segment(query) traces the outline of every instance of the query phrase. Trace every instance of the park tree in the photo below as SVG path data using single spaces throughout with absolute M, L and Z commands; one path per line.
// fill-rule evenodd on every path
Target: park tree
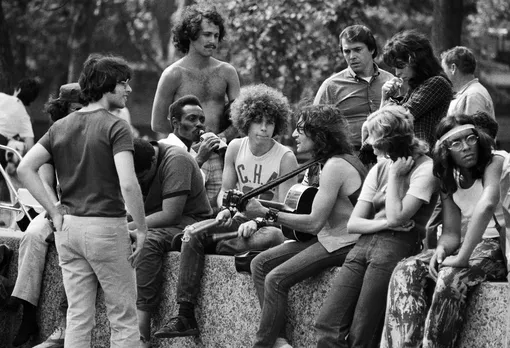
M 8 26 L 5 19 L 2 0 L 0 0 L 0 92 L 8 92 L 8 90 L 11 86 L 12 82 L 12 68 L 14 64 L 14 60 L 10 43 L 10 34 Z

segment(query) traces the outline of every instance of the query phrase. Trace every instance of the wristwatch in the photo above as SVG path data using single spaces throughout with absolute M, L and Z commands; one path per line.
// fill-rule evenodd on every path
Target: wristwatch
M 262 217 L 258 217 L 252 220 L 255 221 L 257 228 L 257 230 L 268 225 L 267 221 L 263 218 Z
M 276 223 L 278 219 L 278 216 L 279 210 L 278 210 L 274 208 L 269 208 L 265 216 L 265 220 L 270 223 Z

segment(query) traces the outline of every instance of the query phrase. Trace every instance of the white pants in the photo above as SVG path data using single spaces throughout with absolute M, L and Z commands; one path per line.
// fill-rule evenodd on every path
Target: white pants
M 82 217 L 65 215 L 62 231 L 55 233 L 55 240 L 59 256 L 59 262 L 62 269 L 63 280 L 69 305 L 67 316 L 67 326 L 65 338 L 65 348 L 89 348 L 91 341 L 91 331 L 95 323 L 95 305 L 98 280 L 104 292 L 107 311 L 111 329 L 111 348 L 124 348 L 139 347 L 139 333 L 136 310 L 136 289 L 135 272 L 128 260 L 131 253 L 131 245 L 125 218 Z
M 36 306 L 38 305 L 42 282 L 42 278 L 48 246 L 48 243 L 45 242 L 46 237 L 53 231 L 48 220 L 44 217 L 46 213 L 41 213 L 33 219 L 24 233 L 19 246 L 18 267 L 18 274 L 12 296 L 22 299 Z

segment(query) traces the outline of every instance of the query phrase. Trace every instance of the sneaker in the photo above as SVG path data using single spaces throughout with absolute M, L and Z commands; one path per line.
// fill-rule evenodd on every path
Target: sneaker
M 273 348 L 292 348 L 292 347 L 286 339 L 281 337 L 278 337 L 274 345 L 273 344 Z
M 185 337 L 183 336 L 198 336 L 199 332 L 195 318 L 187 318 L 183 316 L 178 316 L 171 319 L 170 320 L 167 325 L 166 325 L 155 333 L 155 337 L 160 338 Z
M 59 327 L 54 330 L 54 331 L 44 342 L 40 344 L 33 347 L 34 348 L 64 348 L 65 328 Z

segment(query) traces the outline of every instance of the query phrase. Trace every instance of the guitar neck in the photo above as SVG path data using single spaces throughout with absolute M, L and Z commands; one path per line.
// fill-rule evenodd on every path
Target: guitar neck
M 322 157 L 320 158 L 311 160 L 307 162 L 303 165 L 295 170 L 284 175 L 279 178 L 272 181 L 252 190 L 245 194 L 240 198 L 239 205 L 240 207 L 244 207 L 246 203 L 249 199 L 257 196 L 264 192 L 273 188 L 279 185 L 283 182 L 297 175 L 303 171 L 316 164 L 324 160 Z
M 269 208 L 273 208 L 281 211 L 284 210 L 285 210 L 286 206 L 284 203 L 272 201 L 264 200 L 260 200 L 260 199 L 258 200 L 264 207 Z

